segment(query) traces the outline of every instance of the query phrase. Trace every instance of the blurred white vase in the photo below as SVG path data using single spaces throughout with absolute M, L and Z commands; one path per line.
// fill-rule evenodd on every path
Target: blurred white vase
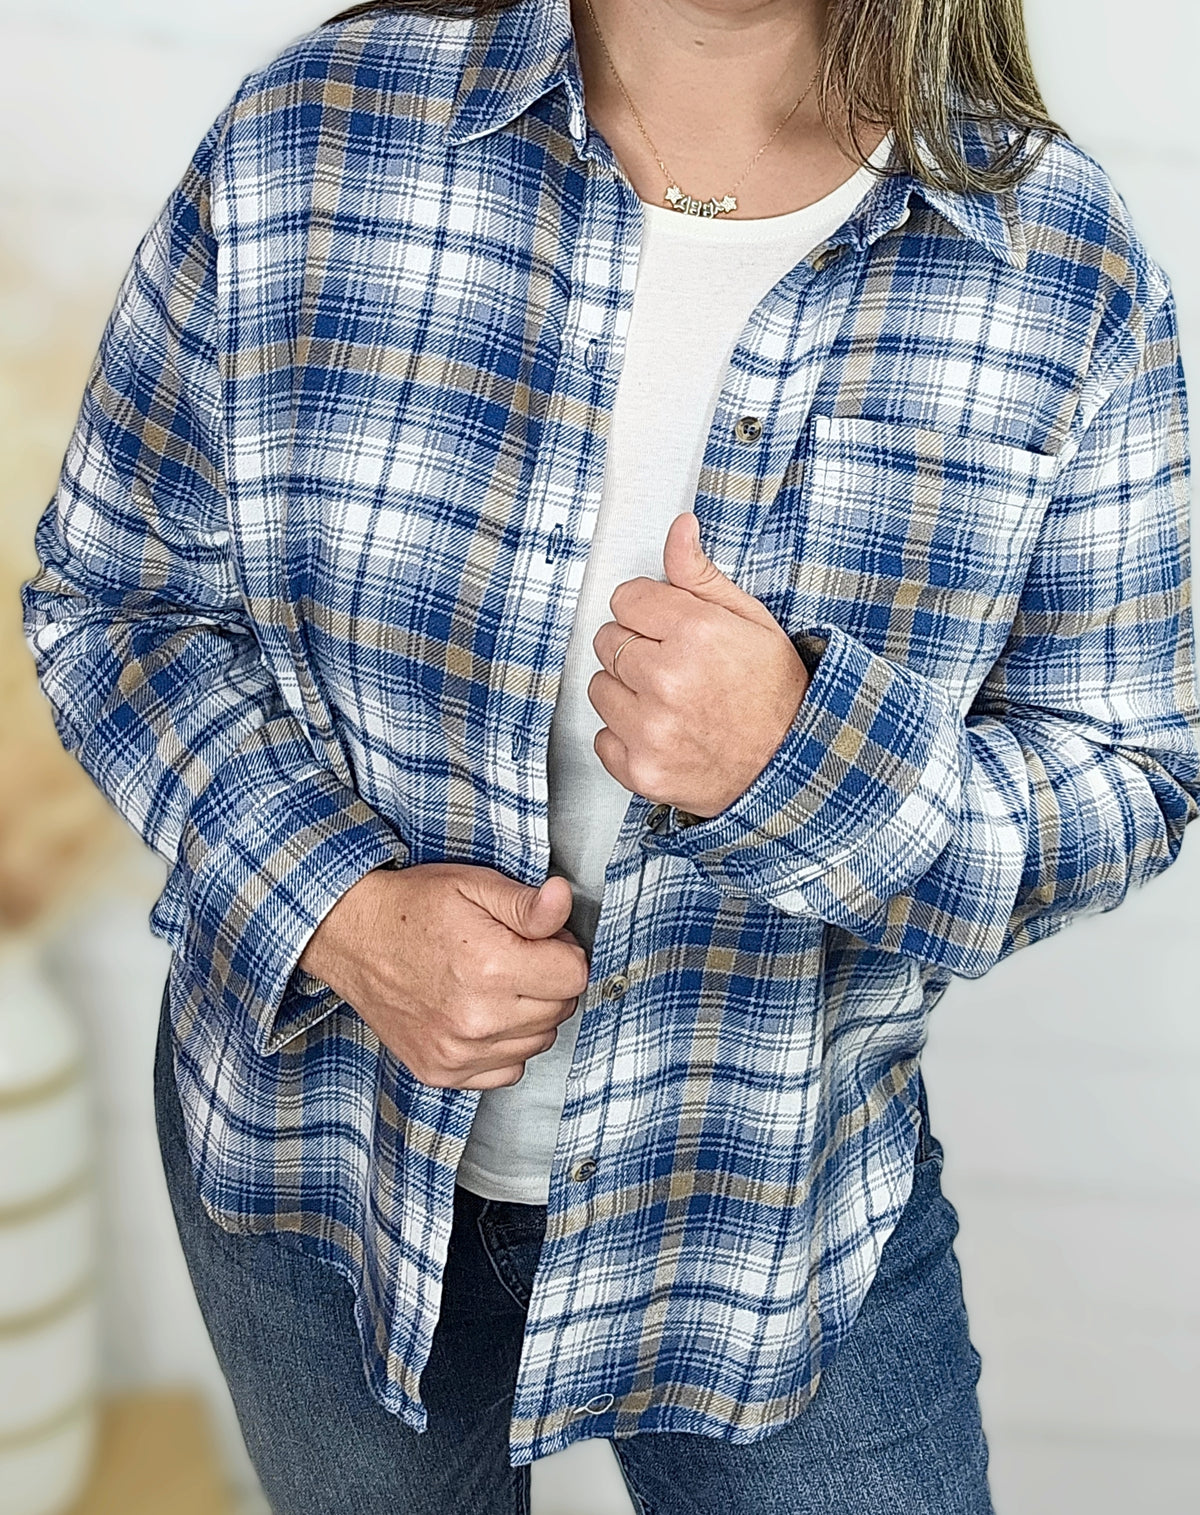
M 87 1480 L 95 1438 L 98 1341 L 95 1296 L 96 1253 L 92 1177 L 93 1137 L 81 1039 L 72 1018 L 50 988 L 34 945 L 0 937 L 0 1515 L 60 1515 L 79 1497 Z

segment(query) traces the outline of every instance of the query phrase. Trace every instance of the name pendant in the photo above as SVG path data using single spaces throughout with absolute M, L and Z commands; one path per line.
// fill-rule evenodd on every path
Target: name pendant
M 670 185 L 664 193 L 664 199 L 674 210 L 688 215 L 710 218 L 735 210 L 737 206 L 736 197 L 728 194 L 719 200 L 712 198 L 702 201 L 684 193 L 677 185 Z

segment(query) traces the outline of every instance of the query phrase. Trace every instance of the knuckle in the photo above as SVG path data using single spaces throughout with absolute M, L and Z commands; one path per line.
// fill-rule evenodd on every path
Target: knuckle
M 475 1072 L 461 1079 L 455 1086 L 464 1089 L 484 1090 L 510 1086 L 519 1082 L 526 1071 L 525 1062 L 510 1064 L 497 1068 L 490 1068 Z
M 634 791 L 648 799 L 655 800 L 661 790 L 661 769 L 657 760 L 644 754 L 640 754 L 629 759 L 629 778 Z
M 710 605 L 698 604 L 688 619 L 686 635 L 688 649 L 693 653 L 708 653 L 712 651 L 719 623 L 712 615 Z
M 423 1058 L 409 1062 L 408 1067 L 417 1080 L 428 1087 L 437 1088 L 452 1087 L 455 1075 L 453 1070 L 436 1059 Z
M 456 1028 L 459 1035 L 465 1042 L 477 1042 L 487 1040 L 495 1032 L 495 1018 L 484 1004 L 476 1003 L 463 1006 L 456 1019 Z
M 453 1073 L 457 1071 L 462 1059 L 462 1048 L 457 1039 L 445 1034 L 434 1037 L 424 1054 L 423 1060 L 427 1067 L 438 1073 Z
M 506 970 L 503 960 L 496 953 L 487 953 L 477 961 L 474 977 L 477 983 L 486 989 L 493 990 L 499 987 L 504 981 Z
M 675 721 L 667 711 L 661 709 L 647 714 L 643 729 L 643 735 L 647 745 L 654 753 L 671 751 L 677 741 L 678 735 Z
M 451 953 L 445 969 L 448 983 L 460 993 L 468 992 L 478 976 L 478 969 L 469 951 Z
M 684 670 L 670 663 L 664 663 L 654 668 L 652 676 L 652 686 L 654 694 L 666 705 L 676 708 L 686 703 L 690 693 L 688 678 Z

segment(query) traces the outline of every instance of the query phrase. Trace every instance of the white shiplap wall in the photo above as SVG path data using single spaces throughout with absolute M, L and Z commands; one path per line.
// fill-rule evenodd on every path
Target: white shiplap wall
M 1118 1510 L 1173 1515 L 1200 1508 L 1200 1310 L 1194 1297 L 1200 1232 L 1200 850 L 1191 834 L 1175 867 L 1113 913 L 1083 921 L 1005 962 L 983 981 L 955 984 L 936 1012 L 926 1063 L 933 1121 L 947 1147 L 946 1187 L 963 1218 L 959 1249 L 974 1337 L 984 1357 L 983 1400 L 999 1515 L 1115 1515 Z M 1200 211 L 1200 133 L 1194 108 L 1195 74 L 1200 61 L 1200 10 L 1187 0 L 1037 0 L 1027 5 L 1035 53 L 1051 112 L 1112 174 L 1152 251 L 1173 278 L 1186 352 L 1200 351 Z
M 946 1187 L 963 1215 L 960 1249 L 975 1338 L 985 1358 L 983 1393 L 999 1515 L 1174 1515 L 1200 1506 L 1200 1326 L 1194 1259 L 1200 1249 L 1200 930 L 1200 836 L 1191 836 L 1175 869 L 1113 914 L 1084 922 L 1007 962 L 982 982 L 956 984 L 937 1011 L 927 1062 L 934 1125 L 947 1147 Z M 11 61 L 0 100 L 0 252 L 27 271 L 34 302 L 21 319 L 34 326 L 65 298 L 89 300 L 96 330 L 134 244 L 241 75 L 334 7 L 336 0 L 203 0 L 0 0 L 0 46 Z M 158 1174 L 149 1097 L 151 1041 L 165 962 L 143 926 L 153 867 L 136 883 L 114 881 L 110 900 L 61 940 L 58 967 L 90 1029 L 107 1132 L 109 1380 L 122 1384 L 197 1381 L 213 1396 L 237 1477 L 246 1480 L 228 1407 L 190 1294 Z M 1194 108 L 1200 13 L 1191 0 L 1034 0 L 1028 5 L 1038 61 L 1052 111 L 1109 169 L 1176 287 L 1187 354 L 1200 345 L 1200 137 Z M 593 1443 L 537 1467 L 539 1515 L 613 1515 L 628 1508 L 605 1445 Z

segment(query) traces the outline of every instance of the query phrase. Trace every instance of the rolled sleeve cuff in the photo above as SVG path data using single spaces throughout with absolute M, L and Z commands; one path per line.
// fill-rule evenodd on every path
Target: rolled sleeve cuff
M 947 694 L 922 676 L 888 661 L 838 627 L 812 627 L 792 638 L 810 670 L 811 681 L 784 741 L 758 777 L 731 805 L 711 818 L 699 820 L 665 806 L 657 806 L 642 842 L 646 849 L 690 858 L 718 884 L 751 893 L 783 895 L 836 870 L 880 833 L 923 787 L 932 810 L 955 808 L 960 793 L 958 714 Z M 911 859 L 896 859 L 897 875 L 908 873 Z M 911 827 L 903 826 L 896 833 L 911 837 Z M 939 825 L 942 847 L 949 831 Z
M 313 771 L 259 797 L 252 814 L 208 854 L 193 880 L 190 957 L 207 999 L 229 1014 L 249 1018 L 255 1051 L 270 1056 L 314 1026 L 342 1002 L 332 990 L 298 966 L 300 956 L 319 924 L 348 889 L 374 868 L 405 866 L 409 849 L 391 827 L 360 798 L 325 771 Z

